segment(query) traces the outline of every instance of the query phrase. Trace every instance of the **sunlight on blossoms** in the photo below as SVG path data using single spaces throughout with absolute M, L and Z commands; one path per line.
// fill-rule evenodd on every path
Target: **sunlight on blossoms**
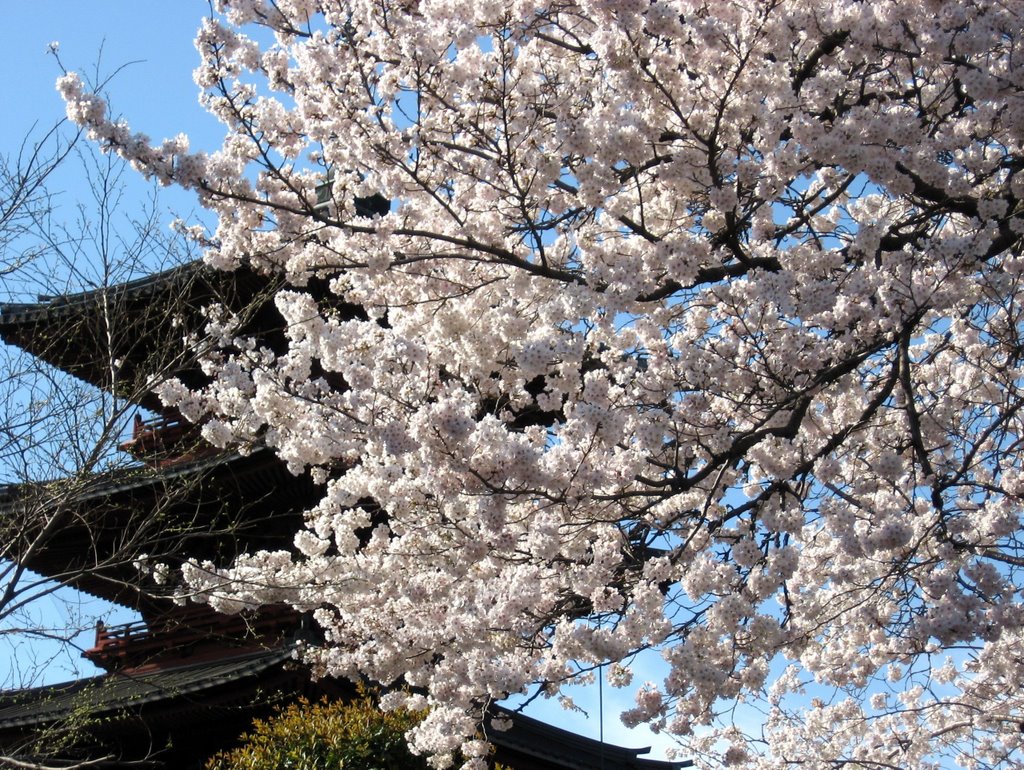
M 204 386 L 167 385 L 161 394 L 222 447 L 271 446 L 296 474 L 311 473 L 325 491 L 288 551 L 248 554 L 232 566 L 192 565 L 172 581 L 221 610 L 281 601 L 315 614 L 326 640 L 306 655 L 318 673 L 404 684 L 431 713 L 410 738 L 442 768 L 460 747 L 475 768 L 485 750 L 475 734 L 487 705 L 512 695 L 557 699 L 598 672 L 636 697 L 622 719 L 677 737 L 680 755 L 709 767 L 912 768 L 1019 766 L 1023 762 L 1024 622 L 1021 579 L 1022 432 L 1024 167 L 1024 4 L 1015 0 L 775 2 L 618 1 L 218 0 L 198 34 L 200 100 L 226 127 L 221 149 L 195 154 L 184 135 L 158 143 L 135 133 L 72 73 L 58 82 L 70 118 L 149 177 L 193 190 L 220 219 L 215 232 L 200 233 L 209 266 L 230 271 L 244 265 L 276 280 L 274 333 L 243 333 L 242 321 L 211 309 Z M 661 657 L 667 673 L 650 682 L 632 666 L 645 650 Z

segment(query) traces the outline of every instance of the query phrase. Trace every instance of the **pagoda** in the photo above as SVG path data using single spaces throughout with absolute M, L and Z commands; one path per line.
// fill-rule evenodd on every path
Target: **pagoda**
M 81 680 L 0 694 L 0 755 L 51 766 L 87 761 L 90 767 L 200 768 L 214 752 L 231 747 L 254 718 L 272 714 L 274 706 L 297 698 L 346 698 L 354 693 L 350 684 L 328 679 L 313 680 L 298 660 L 302 647 L 319 641 L 315 622 L 287 606 L 271 606 L 224 616 L 203 605 L 184 602 L 137 565 L 140 558 L 176 567 L 191 559 L 227 566 L 237 555 L 255 550 L 289 548 L 307 510 L 323 492 L 308 474 L 295 476 L 271 450 L 222 451 L 202 442 L 199 429 L 164 407 L 154 392 L 157 385 L 172 375 L 193 389 L 209 381 L 199 364 L 205 307 L 215 302 L 237 316 L 243 332 L 256 333 L 272 350 L 283 346 L 282 321 L 271 302 L 276 280 L 242 267 L 228 274 L 193 263 L 100 291 L 40 298 L 36 303 L 0 304 L 0 338 L 72 376 L 139 408 L 121 448 L 136 461 L 129 466 L 81 479 L 71 495 L 47 504 L 47 484 L 0 487 L 0 513 L 10 518 L 31 510 L 51 510 L 60 527 L 29 523 L 26 533 L 6 544 L 3 558 L 86 593 L 137 612 L 141 620 L 122 626 L 96 626 L 94 644 L 82 654 L 105 673 Z M 497 707 L 491 714 L 512 717 L 512 729 L 488 732 L 496 748 L 495 759 L 514 770 L 586 768 L 667 770 L 687 765 L 644 759 L 645 749 L 626 749 L 585 738 Z M 112 314 L 129 319 L 131 333 L 112 337 L 106 324 Z M 362 308 L 348 306 L 340 311 L 360 315 Z

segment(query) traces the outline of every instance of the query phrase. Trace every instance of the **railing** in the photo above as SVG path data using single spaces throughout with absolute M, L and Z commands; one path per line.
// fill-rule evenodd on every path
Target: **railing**
M 163 466 L 194 459 L 214 453 L 216 450 L 201 439 L 198 426 L 188 422 L 176 414 L 165 415 L 146 421 L 137 413 L 133 421 L 131 439 L 120 444 L 120 448 L 150 465 Z
M 108 669 L 116 667 L 125 660 L 128 654 L 138 652 L 145 653 L 153 637 L 145 621 L 139 621 L 107 627 L 102 621 L 97 623 L 94 646 L 83 652 L 82 656 L 100 667 Z
M 234 615 L 222 615 L 202 605 L 177 610 L 149 625 L 144 621 L 108 626 L 101 622 L 96 625 L 95 645 L 81 655 L 103 669 L 110 670 L 176 658 L 191 648 L 198 646 L 221 646 L 227 641 L 236 642 L 265 640 L 294 629 L 297 621 L 297 613 L 289 608 L 272 606 L 255 613 L 242 613 Z

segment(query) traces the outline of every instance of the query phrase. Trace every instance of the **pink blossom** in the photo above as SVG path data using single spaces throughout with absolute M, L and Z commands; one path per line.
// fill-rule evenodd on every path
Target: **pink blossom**
M 342 11 L 304 0 L 220 0 L 197 36 L 204 104 L 227 126 L 219 152 L 194 154 L 183 136 L 155 144 L 108 117 L 105 103 L 72 74 L 58 81 L 70 118 L 151 177 L 192 189 L 220 219 L 205 260 L 221 270 L 244 264 L 286 280 L 273 305 L 286 324 L 281 350 L 241 333 L 238 318 L 211 310 L 205 388 L 169 383 L 160 392 L 219 445 L 269 444 L 294 471 L 329 480 L 290 551 L 251 553 L 232 565 L 185 565 L 186 586 L 221 610 L 279 601 L 316 608 L 327 642 L 308 656 L 323 672 L 413 685 L 432 714 L 411 738 L 442 767 L 461 745 L 475 768 L 484 749 L 474 738 L 483 703 L 540 685 L 549 696 L 609 663 L 609 682 L 627 687 L 634 654 L 657 646 L 669 669 L 663 681 L 641 684 L 624 721 L 670 731 L 683 741 L 681 752 L 738 768 L 989 765 L 1020 760 L 1024 679 L 1021 586 L 1021 351 L 1024 347 L 1020 252 L 1024 99 L 1020 51 L 1024 8 L 1017 1 L 695 3 L 690 0 L 468 3 L 351 0 Z M 767 716 L 753 737 L 729 723 L 730 705 L 756 700 Z M 393 203 L 383 216 L 364 217 L 355 199 L 378 193 Z M 331 170 L 330 201 L 318 207 L 315 191 Z M 804 693 L 818 688 L 836 696 L 809 708 Z M 781 655 L 793 668 L 774 676 Z

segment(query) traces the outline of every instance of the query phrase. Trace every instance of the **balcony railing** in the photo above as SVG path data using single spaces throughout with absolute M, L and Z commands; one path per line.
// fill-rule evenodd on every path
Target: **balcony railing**
M 82 656 L 97 665 L 108 670 L 119 667 L 127 658 L 130 651 L 133 655 L 137 652 L 144 655 L 147 651 L 156 652 L 161 645 L 150 646 L 152 635 L 144 621 L 137 621 L 132 623 L 108 626 L 101 622 L 97 622 L 94 646 L 83 652 Z
M 214 453 L 216 449 L 208 444 L 201 438 L 199 427 L 174 414 L 165 415 L 146 421 L 137 413 L 133 421 L 131 438 L 120 445 L 121 449 L 149 465 L 164 466 L 195 459 Z
M 97 623 L 94 646 L 81 654 L 100 668 L 111 670 L 150 664 L 169 664 L 191 654 L 198 648 L 224 647 L 226 642 L 231 645 L 279 640 L 283 634 L 295 630 L 299 614 L 285 606 L 271 606 L 256 612 L 246 612 L 234 615 L 222 615 L 202 605 L 178 609 L 149 625 L 144 621 L 108 626 Z

